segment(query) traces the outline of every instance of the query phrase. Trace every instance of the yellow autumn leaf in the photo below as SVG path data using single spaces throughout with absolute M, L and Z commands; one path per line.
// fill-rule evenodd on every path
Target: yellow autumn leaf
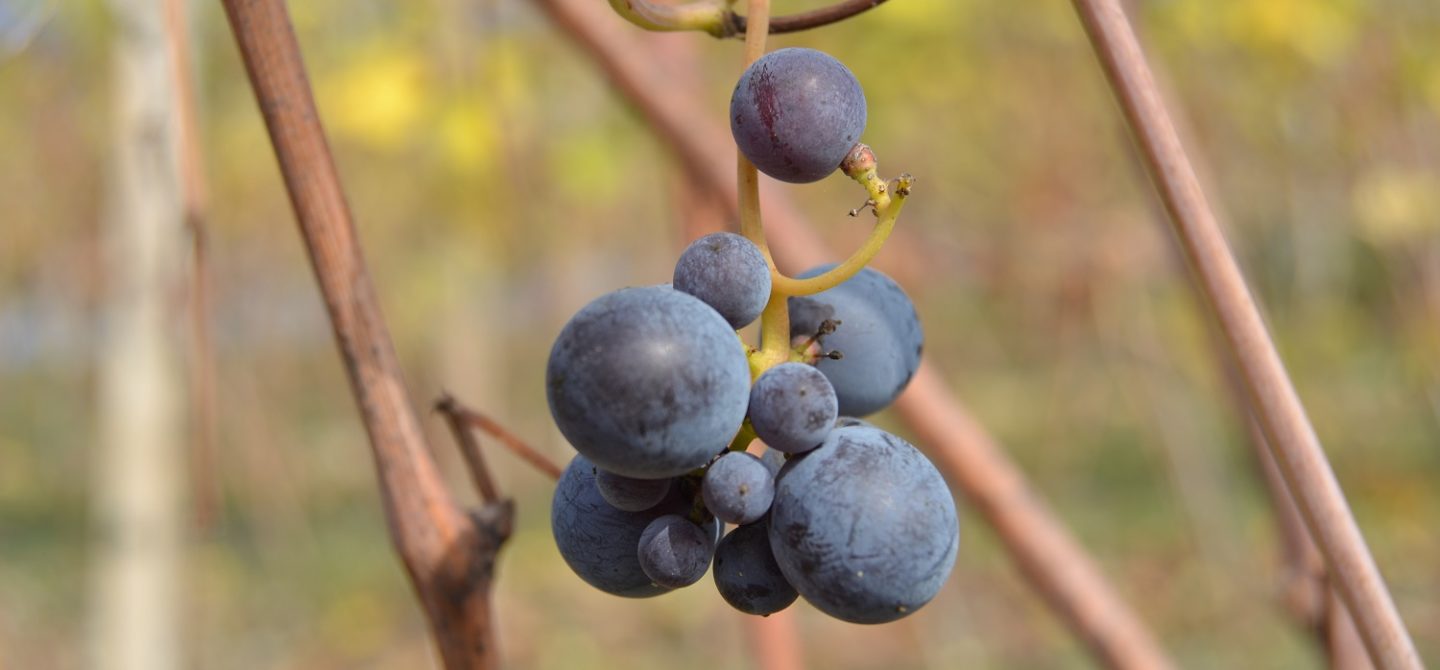
M 361 142 L 379 150 L 393 150 L 406 143 L 423 120 L 428 101 L 424 62 L 415 54 L 396 47 L 380 47 L 348 59 L 345 68 L 321 80 L 318 86 L 322 114 L 329 128 L 338 135 Z
M 495 115 L 488 106 L 470 101 L 462 101 L 447 106 L 441 114 L 437 127 L 438 136 L 443 148 L 443 154 L 452 169 L 465 173 L 475 173 L 496 162 L 500 131 Z
M 1392 167 L 1387 167 L 1374 170 L 1363 176 L 1352 191 L 1352 200 L 1360 233 L 1378 244 L 1402 244 L 1440 229 L 1440 176 L 1424 171 L 1413 171 Z
M 1288 49 L 1316 64 L 1329 64 L 1345 53 L 1353 42 L 1360 17 L 1348 0 L 1268 0 L 1264 2 L 1245 0 L 1229 0 L 1224 9 L 1226 32 L 1234 38 L 1253 47 Z

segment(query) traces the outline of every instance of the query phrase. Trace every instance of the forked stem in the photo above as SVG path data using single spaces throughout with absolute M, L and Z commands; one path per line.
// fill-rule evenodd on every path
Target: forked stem
M 759 247 L 771 271 L 773 292 L 761 316 L 761 347 L 752 357 L 752 372 L 756 377 L 770 367 L 791 359 L 791 342 L 788 303 L 788 297 L 811 295 L 834 287 L 853 277 L 876 256 L 893 229 L 913 182 L 909 175 L 901 175 L 892 194 L 888 184 L 878 176 L 874 154 L 867 145 L 859 144 L 846 157 L 841 169 L 867 189 L 867 205 L 873 206 L 879 220 L 866 242 L 841 264 L 815 277 L 800 279 L 790 277 L 779 272 L 765 238 L 759 205 L 758 174 L 755 167 L 742 152 L 737 151 L 737 174 L 740 227 L 742 234 Z M 748 8 L 750 19 L 746 36 L 745 64 L 747 68 L 764 54 L 768 27 L 769 0 L 749 0 Z
M 913 177 L 905 173 L 897 179 L 893 196 L 888 193 L 888 185 L 878 177 L 876 169 L 872 166 L 854 178 L 867 187 L 870 197 L 866 204 L 873 207 L 879 220 L 864 244 L 847 259 L 835 267 L 815 277 L 799 279 L 786 276 L 776 270 L 772 272 L 772 284 L 776 292 L 789 296 L 799 296 L 812 295 L 832 288 L 848 280 L 860 271 L 877 255 L 892 231 L 913 183 Z

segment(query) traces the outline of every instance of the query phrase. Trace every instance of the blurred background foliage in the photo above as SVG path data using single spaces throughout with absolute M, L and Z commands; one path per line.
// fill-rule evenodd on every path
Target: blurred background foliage
M 1186 667 L 1318 667 L 1323 659 L 1276 605 L 1280 576 L 1272 518 L 1214 347 L 1147 181 L 1068 3 L 896 0 L 843 25 L 773 41 L 828 50 L 854 69 L 870 99 L 868 139 L 888 172 L 910 171 L 922 179 L 894 240 L 877 262 L 911 291 L 927 328 L 927 352 Z M 1148 0 L 1129 4 L 1305 402 L 1423 656 L 1440 659 L 1440 98 L 1440 6 L 1430 0 Z M 625 285 L 664 282 L 683 241 L 676 165 L 592 66 L 524 1 L 291 2 L 307 63 L 417 406 L 448 388 L 562 460 L 571 452 L 549 422 L 540 378 L 550 342 L 568 316 L 597 294 Z M 433 663 L 424 624 L 385 535 L 368 451 L 264 131 L 218 3 L 191 2 L 211 214 L 220 415 L 219 520 L 192 533 L 185 572 L 186 657 L 195 668 L 415 667 Z M 96 353 L 105 329 L 98 305 L 111 126 L 109 44 L 116 27 L 102 2 L 0 0 L 0 624 L 0 667 L 76 667 L 83 647 Z M 751 665 L 740 624 L 707 584 L 663 599 L 627 602 L 588 589 L 559 561 L 548 534 L 548 480 L 496 452 L 501 482 L 519 500 L 519 530 L 499 562 L 500 636 L 513 668 L 741 668 Z M 1021 581 L 978 519 L 967 513 L 958 569 L 936 602 L 902 623 L 878 628 L 849 627 L 799 605 L 807 656 L 815 668 L 1084 667 L 1089 661 Z M 693 64 L 693 85 L 720 121 L 741 58 L 739 44 L 698 36 L 637 37 Z M 856 245 L 865 226 L 844 216 L 861 194 L 839 176 L 790 191 L 837 250 Z M 469 491 L 439 420 L 425 424 L 455 490 Z M 819 3 L 776 0 L 781 14 Z

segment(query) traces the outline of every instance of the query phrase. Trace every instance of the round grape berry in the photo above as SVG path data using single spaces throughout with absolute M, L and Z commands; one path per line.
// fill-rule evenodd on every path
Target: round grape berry
M 838 414 L 838 403 L 835 390 L 825 376 L 813 366 L 791 362 L 778 365 L 766 371 L 755 382 L 750 392 L 749 417 L 756 434 L 767 446 L 788 453 L 800 453 L 812 449 L 823 441 L 836 421 Z
M 795 588 L 785 578 L 772 554 L 768 534 L 768 522 L 763 518 L 753 523 L 737 527 L 720 540 L 715 550 L 713 575 L 718 590 L 724 600 L 734 608 L 748 614 L 766 616 L 785 609 L 798 598 Z
M 746 524 L 755 521 L 768 512 L 774 496 L 774 481 L 770 469 L 758 458 L 745 452 L 730 452 L 723 455 L 707 468 L 702 485 L 702 497 L 708 510 L 722 521 L 737 524 Z
M 902 439 L 875 428 L 850 427 L 833 430 L 820 447 L 790 459 L 782 470 L 769 520 L 771 549 L 785 577 L 806 600 L 831 616 L 854 623 L 883 623 L 904 617 L 932 600 L 948 576 L 957 555 L 959 532 L 954 500 L 942 477 L 925 457 Z
M 839 352 L 839 359 L 821 357 L 815 366 L 831 383 L 837 396 L 839 413 L 846 416 L 857 417 L 873 413 L 890 405 L 908 383 L 918 368 L 923 345 L 923 334 L 912 302 L 900 286 L 887 276 L 871 268 L 866 268 L 834 288 L 809 296 L 790 298 L 791 336 L 797 339 L 815 336 L 825 321 L 839 322 L 831 333 L 819 335 L 818 344 L 823 352 Z M 830 269 L 834 265 L 824 265 L 803 273 L 801 277 L 812 277 Z
M 769 268 L 761 251 L 754 243 L 742 236 L 732 233 L 722 232 L 704 236 L 691 243 L 681 255 L 674 270 L 673 285 L 675 289 L 697 297 L 721 314 L 734 329 L 743 328 L 759 317 L 769 299 L 772 281 Z
M 646 526 L 640 537 L 637 552 L 637 559 L 643 571 L 656 585 L 670 589 L 681 588 L 693 584 L 703 577 L 710 564 L 715 545 L 714 531 L 706 531 L 679 514 L 671 514 L 656 518 Z
M 561 433 L 581 453 L 604 470 L 634 478 L 655 479 L 677 476 L 702 466 L 728 445 L 743 421 L 748 401 L 750 376 L 746 353 L 729 324 L 714 310 L 691 295 L 661 286 L 622 289 L 603 296 L 584 307 L 567 323 L 553 345 L 546 371 L 547 393 L 551 413 Z
M 686 514 L 693 504 L 674 488 L 660 504 L 642 512 L 626 512 L 612 507 L 601 497 L 595 484 L 597 468 L 582 455 L 577 455 L 566 468 L 558 482 L 552 501 L 551 516 L 552 533 L 560 554 L 567 564 L 581 579 L 600 590 L 614 595 L 636 598 L 651 597 L 668 592 L 668 588 L 657 586 L 642 568 L 636 554 L 643 531 L 655 519 L 668 514 Z M 712 519 L 704 529 L 713 536 L 720 531 L 720 524 Z
M 836 171 L 847 154 L 859 140 L 866 124 L 866 102 L 862 89 L 853 74 L 835 58 L 813 49 L 787 48 L 774 51 L 757 60 L 743 73 L 732 94 L 730 113 L 732 134 L 741 152 L 761 171 L 778 180 L 794 183 L 814 182 Z

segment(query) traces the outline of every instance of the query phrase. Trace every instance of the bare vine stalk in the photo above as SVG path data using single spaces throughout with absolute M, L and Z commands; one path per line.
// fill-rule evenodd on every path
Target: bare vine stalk
M 513 508 L 505 501 L 490 501 L 474 512 L 461 509 L 448 490 L 424 440 L 376 294 L 306 76 L 298 44 L 283 0 L 222 0 L 267 127 L 330 320 L 354 396 L 370 440 L 390 536 L 426 614 L 442 661 L 447 668 L 498 668 L 500 658 L 494 641 L 490 598 L 496 554 L 511 531 Z
M 1072 0 L 1138 144 L 1209 310 L 1219 323 L 1223 338 L 1239 369 L 1248 400 L 1311 535 L 1324 557 L 1338 590 L 1347 605 L 1373 662 L 1382 669 L 1422 668 L 1419 656 L 1387 589 L 1232 254 L 1165 107 L 1135 34 L 1118 0 Z

